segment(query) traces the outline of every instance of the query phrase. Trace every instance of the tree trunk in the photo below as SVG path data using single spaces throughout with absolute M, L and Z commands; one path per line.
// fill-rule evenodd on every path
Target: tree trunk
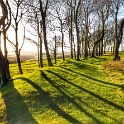
M 57 52 L 56 47 L 56 34 L 55 37 L 55 44 L 54 55 L 55 65 L 56 63 L 56 50 Z
M 88 27 L 87 27 L 87 24 L 85 24 L 85 32 L 84 32 L 84 43 L 85 43 L 85 49 L 84 49 L 84 58 L 87 59 L 88 56 Z M 86 23 L 86 22 L 85 22 Z
M 18 67 L 20 75 L 21 74 L 23 74 L 21 64 L 20 58 L 20 54 L 19 53 L 16 55 L 17 59 Z
M 4 50 L 5 60 L 6 70 L 7 78 L 10 79 L 12 77 L 10 75 L 9 64 L 7 56 L 8 52 L 7 52 L 6 39 L 6 33 L 5 24 L 3 27 L 3 31 L 4 45 Z
M 16 51 L 16 56 L 18 65 L 19 73 L 22 74 L 23 74 L 21 65 L 20 56 L 20 52 L 18 46 L 18 23 L 15 22 L 16 26 L 15 30 L 16 40 L 16 49 L 15 53 Z
M 81 43 L 81 52 L 83 58 L 84 56 L 84 34 L 82 34 Z
M 115 53 L 114 57 L 114 61 L 119 61 L 120 59 L 119 53 L 119 49 L 120 43 L 122 41 L 118 41 L 116 44 Z
M 3 32 L 4 40 L 4 44 L 5 58 L 4 57 L 1 50 L 1 30 L 0 33 L 0 75 L 1 81 L 0 86 L 5 86 L 3 85 L 7 84 L 8 80 L 10 77 L 9 64 L 7 59 L 7 55 L 6 40 L 6 32 L 8 29 L 10 25 L 11 21 L 11 12 L 10 7 L 7 0 L 6 1 L 6 5 L 3 0 L 0 0 L 0 5 L 2 9 L 2 15 L 0 19 L 0 27 L 3 26 Z M 8 8 L 10 12 L 10 20 L 5 30 L 5 21 L 8 17 Z
M 53 66 L 50 56 L 48 48 L 48 45 L 46 37 L 46 18 L 45 20 L 46 16 L 46 13 L 48 5 L 48 0 L 46 0 L 46 3 L 45 10 L 43 10 L 42 0 L 39 0 L 40 6 L 40 10 L 42 18 L 42 22 L 43 28 L 42 26 L 43 30 L 43 33 L 44 37 L 43 35 L 44 39 L 44 43 L 46 52 L 46 56 L 48 61 L 48 66 Z
M 76 47 L 75 49 L 76 46 L 74 42 L 74 55 L 76 60 L 76 49 L 75 51 Z
M 101 45 L 101 49 L 100 52 L 101 50 L 100 55 L 101 57 L 103 54 L 103 46 L 104 48 L 103 44 L 103 40 L 102 38 Z
M 62 19 L 61 21 L 61 29 L 62 41 L 62 56 L 63 62 L 65 60 L 64 51 L 64 37 L 63 28 Z
M 79 0 L 77 6 L 76 10 L 74 12 L 74 18 L 76 30 L 77 40 L 77 61 L 80 61 L 80 39 L 79 34 L 78 21 L 78 15 L 79 9 L 81 2 L 81 0 Z
M 98 56 L 100 56 L 101 52 L 101 42 L 99 42 L 98 45 Z
M 39 60 L 39 67 L 43 67 L 43 58 L 42 53 L 43 55 L 42 50 L 42 40 L 40 36 L 40 50 L 39 54 L 40 52 L 39 58 L 40 62 Z
M 76 26 L 76 34 L 77 34 L 77 61 L 80 61 L 80 37 L 79 37 L 79 29 L 78 29 L 77 21 L 75 22 L 75 26 Z M 76 19 L 77 20 L 77 19 Z
M 119 37 L 117 41 L 116 40 L 116 45 L 115 52 L 114 61 L 119 60 L 120 60 L 119 52 L 119 48 L 122 40 L 123 32 L 124 22 L 124 18 L 123 18 L 120 24 L 119 33 Z
M 85 12 L 84 16 L 85 14 L 85 19 L 83 20 L 85 20 L 84 33 L 84 41 L 85 45 L 84 54 L 84 58 L 87 59 L 88 55 L 88 32 L 89 34 L 88 23 L 89 25 L 88 19 L 89 15 L 88 8 L 87 6 L 85 9 L 84 7 L 84 14 Z
M 6 85 L 8 81 L 8 77 L 6 71 L 6 64 L 5 59 L 2 53 L 1 48 L 0 50 L 0 76 L 1 80 L 0 87 Z
M 38 61 L 38 65 L 40 68 L 40 53 L 39 48 L 40 50 L 39 45 L 39 36 L 38 39 L 38 44 L 37 49 Z
M 88 49 L 87 38 L 84 38 L 85 44 L 84 57 L 86 60 L 88 56 Z
M 96 41 L 94 43 L 93 49 L 91 57 L 95 57 L 95 52 L 96 46 L 99 45 L 97 44 L 101 42 L 104 36 L 104 27 L 105 21 L 102 21 L 102 30 L 100 38 Z
M 73 16 L 72 7 L 71 9 L 70 22 L 69 21 L 70 26 L 68 27 L 70 27 L 69 31 L 69 35 L 70 47 L 70 58 L 73 59 L 73 37 L 72 26 L 73 20 Z M 72 6 L 72 0 L 71 1 L 71 8 Z
M 50 53 L 49 55 L 48 45 L 46 37 L 46 23 L 45 18 L 46 17 L 42 16 L 43 26 L 43 31 L 44 37 L 43 35 L 44 39 L 44 42 L 46 53 L 47 58 L 48 62 L 48 66 L 53 66 L 52 61 L 51 63 Z
M 112 48 L 111 47 L 112 51 L 111 49 L 113 55 L 115 55 L 115 45 L 116 47 L 115 43 L 116 45 L 115 40 Z

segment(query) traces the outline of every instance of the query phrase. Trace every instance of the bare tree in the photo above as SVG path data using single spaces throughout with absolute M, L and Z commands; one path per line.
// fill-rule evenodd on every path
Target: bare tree
M 55 34 L 55 37 L 51 40 L 53 41 L 49 42 L 49 48 L 54 57 L 55 63 L 56 65 L 57 54 L 58 48 L 61 47 L 61 36 L 60 35 L 56 36 Z
M 69 10 L 68 14 L 68 18 L 69 32 L 69 36 L 70 50 L 70 58 L 73 59 L 73 0 L 68 0 L 67 3 L 68 7 L 69 5 L 68 9 L 69 7 L 68 12 Z
M 115 60 L 120 60 L 119 53 L 119 47 L 122 39 L 123 31 L 122 33 L 123 27 L 123 18 L 120 24 L 119 26 L 118 24 L 118 18 L 119 10 L 121 6 L 121 4 L 122 6 L 124 2 L 120 0 L 113 0 L 112 6 L 111 9 L 111 13 L 114 19 L 115 25 L 114 26 L 115 30 L 114 28 L 115 33 L 114 31 L 115 38 L 114 43 L 114 49 L 113 47 L 114 51 L 114 60 L 117 61 Z M 118 28 L 119 27 L 119 30 Z
M 74 3 L 74 19 L 76 31 L 77 39 L 77 61 L 81 60 L 80 59 L 80 42 L 79 29 L 78 20 L 79 8 L 81 4 L 81 0 L 77 0 L 79 1 L 75 0 Z
M 123 18 L 120 23 L 119 28 L 119 36 L 116 42 L 116 46 L 115 51 L 114 61 L 119 60 L 120 60 L 119 52 L 119 48 L 122 40 L 123 32 L 124 22 L 124 18 Z
M 82 27 L 83 29 L 83 34 L 82 32 L 83 39 L 81 40 L 83 40 L 82 44 L 84 44 L 84 47 L 81 48 L 84 48 L 84 58 L 86 59 L 87 58 L 89 53 L 88 52 L 88 46 L 90 51 L 90 46 L 89 48 L 90 44 L 89 46 L 90 32 L 89 33 L 90 28 L 89 30 L 91 24 L 89 23 L 91 23 L 90 18 L 92 16 L 94 16 L 90 14 L 93 13 L 93 4 L 91 0 L 84 0 L 83 2 L 82 8 L 82 12 L 81 16 L 83 17 L 81 17 L 83 21 Z
M 15 44 L 11 42 L 15 48 L 15 51 L 18 65 L 19 73 L 22 74 L 23 74 L 21 65 L 20 54 L 23 44 L 23 42 L 20 48 L 19 47 L 18 32 L 19 25 L 21 20 L 22 20 L 23 17 L 22 17 L 26 12 L 26 8 L 25 10 L 23 3 L 26 1 L 22 0 L 21 1 L 19 0 L 14 0 L 12 1 L 11 2 L 11 6 L 13 4 L 15 8 L 16 9 L 12 11 L 12 15 L 14 22 L 15 23 L 10 25 L 14 28 L 15 34 Z
M 43 43 L 42 36 L 43 38 L 42 33 L 42 20 L 38 4 L 40 3 L 38 2 L 35 3 L 35 2 L 31 0 L 28 4 L 27 7 L 28 5 L 27 10 L 27 15 L 25 19 L 30 25 L 33 31 L 29 31 L 28 29 L 28 31 L 31 35 L 37 37 L 37 43 L 36 41 L 32 43 L 37 46 L 38 56 L 38 65 L 39 67 L 43 67 L 43 58 L 42 54 L 43 54 L 42 46 L 43 48 L 42 43 Z M 29 38 L 27 38 L 31 40 L 27 40 L 29 41 L 33 42 L 31 41 L 35 41 L 33 40 Z
M 10 77 L 10 73 L 8 72 L 9 70 L 8 62 L 7 58 L 7 54 L 6 41 L 6 32 L 8 29 L 10 25 L 11 20 L 11 16 L 8 24 L 9 25 L 5 24 L 5 22 L 8 17 L 8 11 L 10 11 L 11 13 L 11 11 L 8 1 L 6 0 L 6 5 L 3 0 L 1 0 L 0 3 L 2 10 L 2 17 L 0 19 L 0 27 L 3 26 L 4 41 L 5 55 L 6 53 L 5 58 L 3 55 L 1 49 L 0 50 L 0 73 L 1 81 L 0 86 L 4 86 L 8 81 Z
M 47 35 L 46 32 L 46 18 L 47 14 L 45 13 L 47 13 L 48 5 L 49 0 L 46 0 L 46 2 L 44 6 L 43 5 L 43 1 L 41 0 L 39 0 L 40 6 L 40 11 L 42 19 L 42 24 L 43 28 L 42 26 L 43 30 L 44 44 L 45 46 L 46 54 L 48 62 L 48 65 L 51 66 L 53 65 L 51 60 L 48 48 L 48 45 L 46 35 Z
M 105 0 L 107 1 L 101 1 L 95 0 L 95 4 L 94 2 L 95 6 L 95 8 L 97 12 L 98 16 L 101 21 L 101 26 L 102 24 L 101 29 L 98 33 L 99 33 L 99 37 L 94 43 L 92 54 L 92 55 L 90 56 L 95 57 L 95 53 L 96 47 L 98 44 L 99 43 L 102 41 L 103 41 L 104 33 L 105 23 L 108 18 L 109 14 L 110 7 L 111 5 L 111 1 L 107 0 L 109 1 Z
M 66 30 L 65 26 L 67 18 L 66 12 L 67 8 L 66 10 L 66 6 L 64 2 L 63 0 L 63 2 L 59 1 L 57 1 L 55 0 L 53 7 L 54 10 L 52 11 L 55 13 L 51 13 L 52 15 L 58 23 L 59 24 L 55 26 L 56 29 L 60 31 L 61 35 L 61 39 L 62 43 L 61 42 L 62 46 L 61 44 L 62 48 L 62 56 L 63 62 L 65 60 L 64 51 L 64 34 Z

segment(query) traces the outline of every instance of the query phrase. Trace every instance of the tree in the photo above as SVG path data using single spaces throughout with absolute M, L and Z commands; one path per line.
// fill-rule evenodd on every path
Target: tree
M 96 10 L 99 18 L 101 22 L 101 26 L 102 24 L 101 29 L 98 33 L 99 33 L 99 36 L 98 41 L 97 39 L 94 43 L 92 54 L 92 55 L 90 56 L 95 57 L 95 53 L 96 47 L 98 44 L 99 43 L 102 41 L 103 43 L 104 32 L 105 34 L 104 29 L 105 31 L 104 27 L 105 29 L 105 23 L 108 18 L 109 14 L 110 7 L 111 3 L 111 1 L 106 1 L 108 0 L 104 1 L 100 1 L 100 2 L 97 0 L 93 1 L 96 2 L 93 4 L 96 4 L 95 7 Z
M 56 65 L 57 52 L 59 47 L 61 47 L 61 36 L 57 35 L 59 36 L 54 35 L 56 36 L 51 40 L 53 41 L 49 42 L 49 48 L 54 57 L 55 63 Z
M 36 3 L 36 5 L 32 3 L 31 1 L 30 3 L 29 3 L 27 8 L 28 8 L 27 16 L 25 20 L 28 22 L 33 30 L 34 32 L 35 30 L 35 34 L 33 31 L 31 34 L 31 31 L 27 31 L 32 35 L 36 35 L 34 36 L 37 37 L 37 41 L 39 42 L 35 43 L 37 42 L 33 42 L 37 47 L 38 55 L 38 63 L 39 67 L 43 67 L 43 58 L 42 53 L 43 55 L 42 46 L 43 41 L 42 38 L 42 20 L 40 14 L 39 7 L 37 5 L 39 3 Z M 29 38 L 28 38 L 30 40 L 27 40 L 32 42 L 34 40 L 32 40 Z
M 59 24 L 56 28 L 59 29 L 59 30 L 61 34 L 61 38 L 62 44 L 61 42 L 62 46 L 61 44 L 62 50 L 62 56 L 63 62 L 65 60 L 64 49 L 64 32 L 65 32 L 64 28 L 66 21 L 67 18 L 66 13 L 66 7 L 64 3 L 65 2 L 56 1 L 55 4 L 56 4 L 55 7 L 53 7 L 55 11 L 54 15 L 53 15 L 57 20 Z
M 90 15 L 93 10 L 93 5 L 91 0 L 84 0 L 83 3 L 82 7 L 83 11 L 82 9 L 83 12 L 82 17 L 81 17 L 83 21 L 82 27 L 83 25 L 82 29 L 83 27 L 83 35 L 82 33 L 83 39 L 82 39 L 84 42 L 84 58 L 87 59 L 89 53 L 88 52 L 89 40 L 90 36 L 89 38 L 90 31 L 89 33 L 89 28 L 91 24 L 89 23 L 91 23 L 90 20 Z M 92 14 L 91 16 L 93 16 Z
M 123 32 L 124 22 L 124 18 L 123 18 L 120 23 L 119 32 L 119 36 L 116 42 L 116 46 L 115 51 L 114 61 L 119 60 L 120 60 L 119 52 L 119 48 L 122 40 Z
M 8 54 L 6 42 L 6 37 L 7 31 L 9 28 L 11 24 L 11 11 L 10 4 L 9 6 L 8 0 L 6 2 L 6 3 L 8 11 L 9 17 L 7 18 L 7 22 L 5 21 L 3 25 L 1 26 L 3 26 L 2 29 L 3 34 L 4 48 L 5 61 L 6 65 L 6 72 L 9 80 L 10 77 L 11 79 L 9 68 L 9 64 L 7 54 Z
M 21 49 L 23 45 L 23 42 L 20 48 L 19 47 L 18 32 L 19 24 L 22 19 L 22 16 L 26 13 L 25 10 L 24 6 L 21 4 L 25 1 L 23 0 L 19 1 L 21 0 L 13 0 L 12 3 L 13 1 L 16 8 L 17 9 L 13 10 L 12 15 L 14 22 L 14 24 L 11 24 L 14 29 L 15 33 L 15 44 L 11 42 L 15 48 L 15 51 L 18 65 L 19 73 L 22 74 L 23 74 L 21 64 L 20 55 Z
M 64 49 L 65 45 L 64 38 L 65 40 L 65 35 L 68 29 L 68 17 L 69 19 L 68 11 L 68 7 L 67 9 L 68 5 L 67 7 L 66 2 L 65 0 L 62 1 L 58 0 L 53 0 L 51 4 L 51 7 L 49 9 L 50 13 L 49 11 L 50 15 L 49 13 L 50 17 L 49 17 L 50 19 L 49 20 L 52 24 L 53 25 L 48 27 L 52 27 L 51 30 L 55 32 L 57 31 L 58 33 L 58 30 L 61 34 L 61 40 L 62 44 L 61 42 L 62 46 L 61 44 L 62 52 L 62 57 L 63 61 L 65 60 Z M 53 11 L 50 11 L 51 10 Z
M 115 38 L 114 43 L 114 61 L 119 60 L 120 60 L 119 53 L 119 47 L 122 40 L 123 31 L 122 33 L 123 27 L 123 18 L 122 21 L 121 20 L 120 24 L 118 27 L 118 18 L 119 10 L 121 6 L 124 2 L 121 0 L 113 0 L 113 3 L 111 9 L 111 13 L 114 19 L 114 24 L 115 22 L 114 29 L 114 34 Z M 119 27 L 119 29 L 117 28 Z
M 69 13 L 68 11 L 69 15 L 68 13 L 68 18 L 69 32 L 69 36 L 70 50 L 70 58 L 73 59 L 73 4 L 72 6 L 73 1 L 72 0 L 68 0 L 67 3 L 69 7 L 69 11 L 68 9 Z
M 77 0 L 79 1 L 75 0 L 74 3 L 75 4 L 74 9 L 74 19 L 76 31 L 77 39 L 77 61 L 81 60 L 80 59 L 80 42 L 79 29 L 78 20 L 79 8 L 81 4 L 81 0 Z
M 42 19 L 43 33 L 44 42 L 46 53 L 47 58 L 48 62 L 48 65 L 51 66 L 53 65 L 51 60 L 48 48 L 48 45 L 46 37 L 47 33 L 46 35 L 46 18 L 47 14 L 45 13 L 47 13 L 48 5 L 49 0 L 46 0 L 46 2 L 43 8 L 43 1 L 41 0 L 39 0 L 40 6 L 40 10 Z
M 0 86 L 2 86 L 6 85 L 10 77 L 8 70 L 9 71 L 8 67 L 9 69 L 7 58 L 7 52 L 6 54 L 7 51 L 7 49 L 5 49 L 6 51 L 5 51 L 6 55 L 6 57 L 3 56 L 1 49 L 0 50 L 0 73 L 1 81 Z M 4 37 L 4 43 L 6 43 L 6 38 L 5 34 L 6 36 L 6 32 L 9 27 L 10 23 L 9 24 L 5 29 L 5 21 L 8 17 L 8 10 L 9 8 L 9 12 L 10 10 L 11 12 L 10 7 L 8 3 L 8 1 L 6 1 L 6 5 L 3 1 L 4 0 L 1 0 L 0 3 L 2 10 L 2 17 L 0 19 L 0 27 L 3 26 L 3 29 L 4 33 L 3 31 Z M 6 44 L 4 44 L 4 48 L 6 48 L 6 45 L 5 47 Z M 7 7 L 8 5 L 8 8 Z

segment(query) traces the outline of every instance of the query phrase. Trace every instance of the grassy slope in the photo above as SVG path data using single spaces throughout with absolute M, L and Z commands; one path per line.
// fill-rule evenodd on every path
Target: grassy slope
M 42 69 L 38 69 L 36 62 L 27 62 L 23 63 L 24 75 L 20 76 L 18 73 L 16 65 L 14 64 L 11 65 L 11 73 L 13 77 L 13 81 L 10 82 L 7 86 L 0 89 L 0 123 L 19 124 L 69 124 L 73 123 L 74 124 L 124 124 L 124 60 L 121 62 L 114 62 L 108 61 L 112 59 L 110 56 L 105 56 L 100 58 L 94 59 L 89 58 L 89 60 L 85 60 L 77 62 L 77 61 L 68 59 L 64 62 L 58 62 L 59 64 L 53 67 L 46 67 Z

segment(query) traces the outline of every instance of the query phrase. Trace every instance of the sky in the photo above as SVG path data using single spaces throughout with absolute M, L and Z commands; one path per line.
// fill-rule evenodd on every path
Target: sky
M 26 41 L 25 42 L 22 48 L 22 51 L 37 51 L 37 47 L 34 45 Z M 24 33 L 23 34 L 24 30 L 23 27 L 19 26 L 18 35 L 19 45 L 19 49 L 21 46 L 23 41 L 23 37 Z M 13 28 L 11 27 L 7 32 L 7 34 L 9 38 L 11 41 L 15 41 L 15 33 Z M 7 41 L 7 46 L 8 52 L 14 52 L 14 49 L 11 44 Z M 3 51 L 4 47 L 3 45 L 3 39 L 2 42 L 1 44 L 2 44 L 1 46 Z M 26 36 L 28 36 L 28 33 L 26 33 Z M 2 40 L 3 38 L 2 36 Z M 36 39 L 37 41 L 37 38 Z
M 22 46 L 22 51 L 37 51 L 37 47 L 34 45 L 26 41 L 25 42 L 23 48 Z M 23 39 L 24 32 L 23 34 L 24 30 L 24 29 L 22 25 L 20 23 L 18 33 L 19 46 L 19 48 L 22 43 Z M 7 34 L 9 38 L 9 40 L 12 40 L 10 41 L 15 42 L 15 33 L 13 28 L 11 27 L 10 27 L 7 32 Z M 11 44 L 10 43 L 9 44 L 7 40 L 7 46 L 8 52 L 14 52 L 15 51 Z M 4 49 L 3 40 L 3 36 L 1 36 L 1 46 L 2 52 Z M 2 14 L 2 11 L 1 6 L 0 8 L 0 16 L 2 16 L 1 12 Z M 26 31 L 26 34 L 27 35 L 30 35 L 28 34 L 27 33 Z M 38 39 L 36 38 L 35 38 L 36 40 Z
M 22 46 L 22 51 L 37 51 L 37 47 L 34 45 L 26 41 L 25 42 L 23 48 Z M 19 25 L 18 37 L 19 43 L 19 48 L 23 40 L 23 34 L 24 36 L 23 31 L 24 31 L 23 26 Z M 15 33 L 13 28 L 11 27 L 8 31 L 8 36 L 11 41 L 15 41 Z M 8 52 L 14 52 L 14 50 L 11 44 L 9 43 L 7 43 Z M 124 17 L 123 16 L 122 14 L 124 13 L 121 11 L 123 9 L 120 9 L 120 18 Z M 30 34 L 26 32 L 26 36 L 29 37 L 31 37 L 32 39 L 31 35 L 28 35 Z M 27 28 L 29 28 L 29 30 L 34 30 L 30 28 L 28 24 Z M 2 44 L 1 46 L 3 51 L 3 42 L 3 40 L 1 44 Z M 36 38 L 32 38 L 35 40 L 37 40 L 37 37 L 34 37 Z M 43 51 L 46 51 L 44 49 L 43 47 Z M 1 9 L 0 8 L 0 13 L 1 13 Z M 1 14 L 0 15 L 1 17 Z

